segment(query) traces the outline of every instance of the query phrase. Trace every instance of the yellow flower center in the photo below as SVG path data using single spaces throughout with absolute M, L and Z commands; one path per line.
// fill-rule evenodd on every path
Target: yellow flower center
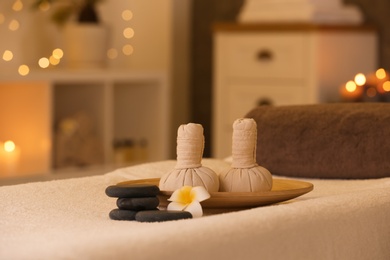
M 193 202 L 195 195 L 191 193 L 192 187 L 188 186 L 183 186 L 180 190 L 178 198 L 178 202 L 184 204 L 191 204 L 189 203 Z

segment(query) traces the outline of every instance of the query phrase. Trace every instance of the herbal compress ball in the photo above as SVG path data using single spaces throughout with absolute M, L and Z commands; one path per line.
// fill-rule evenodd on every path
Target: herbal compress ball
M 219 189 L 219 180 L 217 175 L 214 171 L 207 167 L 202 166 L 201 162 L 203 154 L 204 142 L 203 127 L 199 124 L 190 123 L 188 124 L 182 125 L 178 128 L 177 139 L 177 162 L 175 168 L 161 177 L 159 185 L 161 190 L 172 191 L 176 190 L 184 186 L 204 186 L 208 192 L 217 192 Z
M 259 166 L 256 162 L 257 125 L 253 119 L 247 118 L 240 119 L 237 119 L 233 124 L 232 149 L 232 157 L 233 161 L 230 169 L 220 174 L 220 191 L 229 192 L 247 192 L 270 191 L 272 187 L 272 175 L 266 168 Z

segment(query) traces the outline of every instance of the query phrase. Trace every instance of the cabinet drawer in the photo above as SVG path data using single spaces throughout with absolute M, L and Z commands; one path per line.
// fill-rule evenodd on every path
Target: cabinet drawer
M 231 85 L 228 93 L 226 107 L 227 111 L 225 121 L 228 129 L 230 129 L 235 119 L 242 117 L 252 109 L 257 106 L 263 101 L 268 100 L 274 105 L 284 105 L 303 104 L 307 100 L 305 90 L 302 86 L 292 85 L 288 86 L 280 85 L 266 85 L 262 86 L 250 85 Z
M 303 34 L 295 33 L 279 35 L 280 34 L 264 33 L 259 35 L 248 34 L 230 35 L 228 37 L 226 48 L 225 50 L 227 75 L 234 77 L 274 78 L 302 78 L 304 75 L 304 65 L 306 61 L 305 56 L 307 52 L 305 45 L 305 37 Z

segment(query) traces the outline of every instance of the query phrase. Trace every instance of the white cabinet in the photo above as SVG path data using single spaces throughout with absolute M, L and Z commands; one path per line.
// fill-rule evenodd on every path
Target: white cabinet
M 369 27 L 355 26 L 318 26 L 306 24 L 241 24 L 221 23 L 214 26 L 214 34 L 213 131 L 212 153 L 213 157 L 222 158 L 231 155 L 231 143 L 232 125 L 235 119 L 242 117 L 253 108 L 259 104 L 270 103 L 274 105 L 284 105 L 339 101 L 339 87 L 358 73 L 370 73 L 377 69 L 377 38 L 375 30 Z
M 65 118 L 73 116 L 78 113 L 84 113 L 92 123 L 86 129 L 90 126 L 97 143 L 96 151 L 101 150 L 101 157 L 93 164 L 98 165 L 111 165 L 115 162 L 113 142 L 117 140 L 131 140 L 135 143 L 142 142 L 143 156 L 142 160 L 151 161 L 169 159 L 171 142 L 169 138 L 170 134 L 169 124 L 170 120 L 169 106 L 170 102 L 170 93 L 165 74 L 161 72 L 147 71 L 127 71 L 103 70 L 78 72 L 72 71 L 54 71 L 34 72 L 25 77 L 1 79 L 0 84 L 0 100 L 2 101 L 0 113 L 0 142 L 7 140 L 13 140 L 19 147 L 21 151 L 17 169 L 12 175 L 21 175 L 51 172 L 55 167 L 56 149 L 58 140 L 55 133 L 59 123 Z

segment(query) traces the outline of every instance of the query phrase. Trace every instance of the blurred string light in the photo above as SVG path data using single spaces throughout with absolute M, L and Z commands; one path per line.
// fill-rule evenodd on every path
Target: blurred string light
M 13 5 L 12 8 L 15 12 L 18 12 L 22 10 L 23 8 L 23 4 L 21 0 L 16 0 Z
M 11 61 L 13 59 L 13 55 L 12 51 L 8 50 L 5 50 L 3 54 L 3 57 L 2 57 L 4 61 Z
M 133 38 L 135 33 L 133 28 L 129 27 L 126 27 L 123 31 L 123 35 L 125 39 L 131 39 Z M 122 47 L 122 53 L 127 56 L 132 55 L 134 51 L 134 49 L 132 45 L 128 43 Z M 131 21 L 133 17 L 133 14 L 131 10 L 125 9 L 127 10 L 123 10 L 122 15 L 122 19 L 126 22 Z
M 54 49 L 52 53 L 52 57 L 59 60 L 63 57 L 64 53 L 62 49 L 58 48 L 56 49 Z
M 63 49 L 58 48 L 53 50 L 51 55 L 48 57 L 42 57 L 38 59 L 37 63 L 40 68 L 45 69 L 51 66 L 57 66 L 60 62 L 64 55 Z M 121 54 L 128 56 L 133 54 L 135 48 L 127 41 L 133 38 L 135 33 L 133 28 L 129 26 L 125 26 L 123 30 L 122 34 L 126 41 L 123 45 L 121 49 Z M 15 32 L 19 30 L 22 25 L 16 18 L 11 19 L 7 17 L 2 13 L 0 13 L 0 25 L 5 25 L 11 32 Z M 133 19 L 133 13 L 130 9 L 126 9 L 122 11 L 121 16 L 122 20 L 127 23 Z M 15 0 L 12 5 L 12 11 L 17 12 L 21 12 L 24 8 L 25 10 L 23 0 Z M 10 49 L 6 49 L 2 55 L 2 59 L 6 62 L 12 61 L 14 57 L 14 52 Z M 22 76 L 27 76 L 30 72 L 30 68 L 27 64 L 23 64 L 18 67 L 18 73 Z M 115 48 L 111 48 L 107 50 L 107 57 L 110 59 L 116 59 L 119 55 L 119 51 Z M 39 7 L 40 11 L 44 12 L 49 10 L 51 6 L 50 1 L 43 1 Z
M 126 42 L 124 44 L 121 49 L 121 53 L 126 56 L 128 56 L 132 55 L 134 51 L 134 47 L 127 41 L 131 40 L 134 37 L 135 33 L 133 28 L 129 26 L 125 26 L 125 27 L 122 32 L 122 36 L 123 36 Z M 130 9 L 126 9 L 122 11 L 121 17 L 123 21 L 127 23 L 133 19 L 133 13 Z M 107 50 L 107 57 L 112 60 L 117 58 L 119 56 L 119 52 L 118 49 L 113 47 Z
M 41 68 L 48 68 L 50 64 L 50 62 L 48 58 L 44 57 L 43 57 L 39 59 L 38 63 Z
M 37 63 L 40 68 L 47 68 L 50 66 L 55 66 L 59 64 L 64 54 L 62 49 L 56 48 L 58 49 L 53 50 L 52 54 L 49 58 L 43 57 L 39 58 Z M 7 27 L 10 31 L 14 32 L 19 30 L 21 26 L 20 22 L 17 19 L 13 18 L 9 20 Z M 12 5 L 12 11 L 16 12 L 20 12 L 24 9 L 24 5 L 22 0 L 15 0 Z M 14 55 L 13 51 L 8 49 L 3 52 L 2 59 L 7 62 L 13 61 Z M 24 76 L 28 75 L 30 72 L 30 68 L 27 64 L 23 64 L 18 67 L 18 71 L 19 75 Z M 50 8 L 50 4 L 48 1 L 44 1 L 39 7 L 41 11 L 45 11 Z M 7 19 L 3 13 L 0 13 L 0 25 L 5 23 Z
M 49 61 L 52 66 L 56 66 L 60 63 L 60 59 L 55 58 L 54 56 L 50 56 L 49 59 Z
M 20 27 L 19 21 L 15 19 L 12 19 L 9 24 L 8 26 L 9 30 L 13 31 L 17 31 Z
M 38 62 L 39 67 L 43 68 L 44 69 L 49 67 L 50 65 L 55 66 L 59 64 L 64 54 L 63 50 L 59 48 L 57 48 L 53 50 L 51 55 L 49 58 L 45 57 L 40 58 Z
M 25 76 L 29 74 L 30 70 L 28 66 L 23 64 L 24 65 L 20 65 L 18 71 L 20 75 Z
M 124 10 L 122 13 L 122 19 L 125 21 L 129 21 L 133 18 L 133 14 L 131 10 Z
M 20 26 L 20 22 L 17 19 L 13 18 L 11 19 L 5 24 L 7 19 L 3 13 L 0 13 L 0 25 L 4 24 L 11 32 L 15 32 L 19 30 L 21 25 Z M 22 0 L 15 0 L 12 5 L 11 7 L 13 12 L 19 12 L 23 10 L 24 6 Z M 13 60 L 14 56 L 13 50 L 7 49 L 3 52 L 2 58 L 5 62 L 9 62 Z M 27 75 L 29 72 L 29 67 L 24 64 L 19 66 L 18 71 L 20 75 Z
M 134 50 L 133 46 L 129 44 L 127 44 L 123 46 L 122 51 L 126 56 L 127 54 L 127 56 L 132 54 Z
M 134 30 L 132 28 L 128 27 L 123 30 L 123 35 L 126 39 L 130 39 L 134 37 Z

